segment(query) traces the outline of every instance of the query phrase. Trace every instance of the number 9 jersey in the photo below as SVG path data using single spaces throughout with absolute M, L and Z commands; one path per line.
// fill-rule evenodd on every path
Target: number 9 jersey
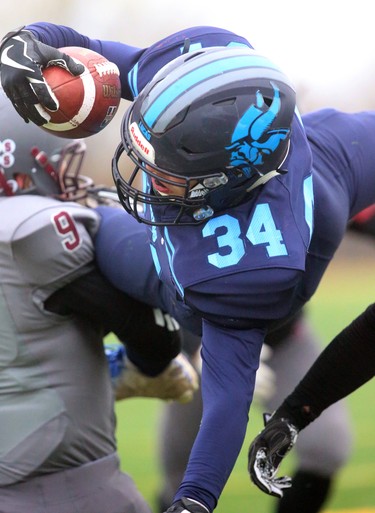
M 113 430 L 112 394 L 102 344 L 102 331 L 84 319 L 58 315 L 44 309 L 44 301 L 57 290 L 92 270 L 94 257 L 92 237 L 98 225 L 98 217 L 94 212 L 75 203 L 65 203 L 49 198 L 31 195 L 0 197 L 0 216 L 2 221 L 0 232 L 0 407 L 2 414 L 2 425 L 0 429 L 0 486 L 5 486 L 27 478 L 33 472 L 45 473 L 81 464 L 115 451 L 115 442 L 110 436 Z M 82 415 L 82 403 L 86 413 Z

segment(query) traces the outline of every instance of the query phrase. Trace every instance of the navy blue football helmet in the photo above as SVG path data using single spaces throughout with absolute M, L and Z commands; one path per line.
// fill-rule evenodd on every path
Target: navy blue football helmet
M 7 196 L 31 194 L 54 197 L 61 200 L 79 200 L 85 198 L 87 194 L 87 189 L 93 185 L 91 178 L 80 174 L 83 159 L 86 152 L 86 144 L 81 140 L 72 140 L 60 138 L 45 131 L 31 122 L 26 124 L 17 113 L 1 88 L 0 89 L 0 196 Z M 27 188 L 23 186 L 26 181 L 23 177 L 27 177 Z
M 122 122 L 122 140 L 116 151 L 112 164 L 113 175 L 120 199 L 125 209 L 140 221 L 153 225 L 197 224 L 204 221 L 215 213 L 247 201 L 254 189 L 278 173 L 287 171 L 280 168 L 287 157 L 296 102 L 294 89 L 282 71 L 266 58 L 250 48 L 238 47 L 212 47 L 182 55 L 161 69 L 130 106 Z M 137 167 L 125 178 L 119 169 L 119 160 L 124 151 Z M 178 194 L 162 193 L 176 187 L 180 188 Z

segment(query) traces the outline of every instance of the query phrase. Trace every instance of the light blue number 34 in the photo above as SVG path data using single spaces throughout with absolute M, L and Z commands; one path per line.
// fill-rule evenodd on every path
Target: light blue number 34
M 232 265 L 236 265 L 245 254 L 245 247 L 239 223 L 237 219 L 227 214 L 210 220 L 204 227 L 202 233 L 204 237 L 212 236 L 216 236 L 220 253 L 216 252 L 208 255 L 208 259 L 209 263 L 219 268 L 227 267 Z M 254 245 L 264 244 L 269 257 L 288 255 L 287 249 L 284 243 L 281 231 L 277 229 L 269 205 L 266 203 L 256 205 L 255 210 L 246 234 L 246 238 Z M 218 234 L 219 229 L 222 233 L 224 228 L 224 233 Z

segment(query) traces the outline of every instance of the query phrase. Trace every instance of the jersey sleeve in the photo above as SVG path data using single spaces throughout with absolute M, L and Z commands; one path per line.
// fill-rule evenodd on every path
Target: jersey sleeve
M 122 98 L 132 101 L 144 87 L 163 66 L 183 53 L 206 47 L 217 46 L 243 45 L 252 47 L 246 39 L 231 32 L 220 28 L 205 26 L 194 27 L 174 33 L 146 48 L 135 47 L 121 42 L 95 39 L 82 34 L 69 27 L 45 22 L 40 22 L 28 25 L 25 28 L 37 36 L 40 41 L 56 48 L 67 46 L 78 46 L 91 49 L 101 54 L 119 67 L 122 90 Z
M 128 80 L 134 97 L 136 97 L 139 93 L 160 69 L 168 63 L 182 54 L 208 47 L 217 46 L 229 46 L 238 45 L 252 47 L 246 39 L 231 32 L 220 28 L 208 26 L 197 26 L 174 33 L 152 45 L 144 51 L 136 64 L 128 74 Z
M 127 78 L 128 73 L 136 64 L 145 49 L 119 42 L 95 39 L 82 34 L 69 27 L 45 22 L 40 22 L 25 26 L 25 28 L 33 33 L 42 42 L 50 46 L 57 48 L 69 46 L 77 46 L 90 49 L 101 54 L 109 60 L 117 65 L 120 71 L 121 89 L 121 97 L 128 100 L 133 100 L 133 94 L 129 86 Z
M 221 325 L 238 329 L 247 329 L 254 327 L 266 326 L 272 328 L 296 313 L 300 306 L 295 309 L 295 293 L 303 272 L 299 270 L 291 269 L 276 268 L 250 271 L 228 276 L 226 280 L 226 286 L 230 291 L 223 289 L 223 280 L 219 278 L 190 287 L 185 292 L 185 301 L 196 311 L 200 312 L 203 317 Z
M 202 343 L 202 379 L 203 415 L 201 424 L 182 483 L 176 495 L 176 499 L 186 496 L 200 500 L 209 506 L 210 511 L 214 510 L 218 499 L 233 468 L 244 441 L 248 420 L 248 414 L 253 395 L 256 373 L 259 363 L 259 356 L 264 336 L 264 329 L 236 330 L 220 327 L 204 320 Z
M 159 303 L 159 279 L 155 272 L 149 244 L 147 232 L 144 225 L 139 223 L 122 209 L 106 206 L 99 206 L 96 210 L 101 219 L 100 225 L 94 239 L 96 258 L 97 263 L 104 276 L 115 286 L 138 300 L 146 302 L 154 307 L 163 307 Z

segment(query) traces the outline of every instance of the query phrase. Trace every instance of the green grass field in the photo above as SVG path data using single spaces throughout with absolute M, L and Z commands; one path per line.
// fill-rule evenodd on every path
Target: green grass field
M 335 490 L 327 507 L 327 512 L 343 510 L 352 513 L 375 513 L 375 419 L 374 412 L 375 378 L 348 398 L 355 438 L 353 453 L 349 463 L 341 472 L 337 481 Z M 310 315 L 324 342 L 328 343 L 335 334 L 374 300 L 375 268 L 370 269 L 370 261 L 363 261 L 354 265 L 352 260 L 348 259 L 331 265 L 318 292 L 309 306 Z M 118 417 L 118 425 L 117 434 L 120 454 L 124 470 L 131 474 L 143 494 L 153 508 L 160 481 L 157 459 L 156 431 L 162 403 L 158 400 L 132 399 L 116 405 Z M 261 413 L 254 406 L 251 411 L 247 437 L 239 458 L 215 511 L 219 513 L 272 513 L 273 499 L 263 494 L 249 482 L 246 467 L 246 452 L 250 441 L 261 427 Z M 287 473 L 294 463 L 292 453 L 284 464 L 283 470 Z

